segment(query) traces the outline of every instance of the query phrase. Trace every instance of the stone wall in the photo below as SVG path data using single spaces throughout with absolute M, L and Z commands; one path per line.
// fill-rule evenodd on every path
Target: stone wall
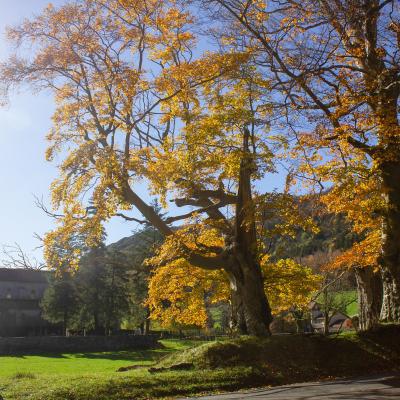
M 54 336 L 20 337 L 0 338 L 0 355 L 29 354 L 64 353 L 99 352 L 108 351 L 114 351 L 136 349 L 158 348 L 161 345 L 157 342 L 158 336 L 126 335 L 119 336 L 110 336 L 106 337 L 98 336 L 74 336 L 68 337 Z

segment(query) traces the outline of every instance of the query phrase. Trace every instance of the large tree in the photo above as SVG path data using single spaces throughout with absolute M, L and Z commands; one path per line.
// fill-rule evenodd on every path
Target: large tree
M 221 42 L 231 48 L 245 48 L 253 52 L 254 65 L 265 75 L 274 78 L 274 85 L 270 88 L 275 91 L 276 107 L 282 117 L 277 119 L 291 131 L 303 164 L 297 174 L 320 186 L 324 180 L 343 188 L 344 202 L 362 193 L 369 206 L 373 203 L 368 199 L 378 191 L 379 199 L 374 206 L 360 211 L 359 221 L 367 214 L 379 221 L 381 252 L 378 262 L 383 280 L 384 296 L 381 318 L 390 321 L 400 321 L 400 135 L 398 116 L 399 112 L 400 74 L 400 27 L 399 4 L 396 0 L 300 0 L 281 1 L 203 0 L 203 4 L 215 15 L 220 15 Z M 315 167 L 325 163 L 325 168 L 316 173 Z
M 209 310 L 213 305 L 228 303 L 230 299 L 229 294 L 229 285 L 225 274 L 220 271 L 207 271 L 193 267 L 189 267 L 184 259 L 177 259 L 168 264 L 162 266 L 155 269 L 149 282 L 149 297 L 147 302 L 151 310 L 151 317 L 167 327 L 173 326 L 174 323 L 207 327 L 210 319 Z M 292 311 L 303 312 L 307 307 L 311 300 L 313 292 L 317 291 L 321 280 L 319 275 L 313 273 L 311 269 L 297 263 L 290 259 L 280 260 L 273 264 L 267 255 L 260 261 L 264 278 L 264 288 L 271 303 L 273 315 L 278 315 L 282 312 Z M 153 260 L 158 266 L 159 256 L 169 248 L 168 244 L 164 244 L 161 248 L 159 253 Z
M 55 94 L 57 106 L 53 119 L 53 127 L 48 136 L 50 144 L 46 157 L 51 161 L 59 154 L 63 159 L 59 167 L 59 177 L 52 185 L 53 214 L 58 222 L 57 228 L 46 236 L 45 255 L 50 266 L 61 265 L 59 247 L 79 258 L 79 248 L 74 248 L 71 236 L 85 237 L 86 246 L 95 246 L 101 239 L 103 222 L 118 215 L 128 221 L 149 223 L 167 237 L 173 237 L 177 257 L 183 257 L 192 265 L 208 270 L 224 269 L 230 283 L 232 301 L 242 331 L 257 335 L 268 335 L 271 312 L 264 290 L 257 233 L 257 220 L 267 202 L 269 210 L 274 208 L 274 196 L 259 196 L 254 191 L 254 183 L 274 171 L 273 155 L 268 145 L 267 124 L 268 106 L 259 107 L 261 88 L 269 87 L 269 83 L 247 67 L 249 53 L 238 51 L 223 54 L 207 52 L 201 54 L 193 24 L 194 18 L 188 10 L 174 1 L 102 0 L 83 0 L 69 3 L 57 9 L 49 5 L 42 15 L 9 30 L 8 35 L 17 46 L 31 45 L 31 57 L 24 57 L 22 51 L 1 66 L 1 80 L 7 90 L 23 81 L 40 89 L 49 89 Z M 216 229 L 223 239 L 219 245 L 208 247 L 193 245 L 189 236 L 180 233 L 172 224 L 182 220 L 201 229 Z M 165 207 L 167 198 L 174 202 L 174 210 L 184 206 L 183 212 L 164 218 L 145 201 L 144 186 L 151 193 L 159 196 Z M 286 211 L 292 222 L 294 213 Z

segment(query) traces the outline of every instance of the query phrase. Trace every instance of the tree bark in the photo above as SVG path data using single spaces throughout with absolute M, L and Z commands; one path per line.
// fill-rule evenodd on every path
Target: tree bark
M 383 290 L 383 303 L 381 313 L 381 319 L 388 322 L 400 322 L 400 163 L 392 161 L 382 162 L 382 186 L 385 203 L 385 207 L 382 226 L 382 253 L 380 259 L 380 267 L 382 272 Z
M 270 335 L 269 325 L 272 321 L 271 310 L 269 306 L 268 301 L 265 295 L 262 276 L 258 265 L 252 267 L 246 266 L 237 272 L 235 277 L 230 277 L 231 293 L 231 321 L 230 326 L 233 331 L 239 334 L 248 334 L 258 336 L 265 336 Z
M 373 267 L 366 267 L 362 268 L 355 268 L 355 274 L 357 283 L 359 314 L 359 330 L 364 331 L 372 329 L 378 325 L 382 303 L 382 281 L 380 273 L 373 270 Z
M 237 279 L 231 273 L 229 277 L 230 281 L 231 299 L 231 304 L 230 327 L 234 334 L 247 335 L 248 331 L 245 317 L 243 301 L 243 296 L 241 292 L 241 288 L 237 284 Z
M 251 153 L 249 149 L 250 131 L 245 127 L 243 138 L 243 154 L 240 166 L 240 171 L 237 201 L 235 226 L 236 230 L 235 235 L 235 244 L 233 248 L 233 256 L 236 262 L 233 270 L 234 282 L 234 288 L 240 294 L 246 327 L 249 334 L 257 336 L 263 336 L 270 335 L 269 325 L 272 321 L 271 309 L 265 293 L 263 278 L 261 269 L 258 259 L 258 249 L 257 236 L 253 206 L 251 183 L 251 176 L 255 168 Z
M 238 334 L 243 335 L 247 334 L 247 326 L 245 321 L 243 308 L 242 297 L 240 293 L 239 295 L 238 289 L 236 284 L 236 280 L 233 276 L 230 280 L 230 288 L 231 292 L 230 301 L 230 321 L 229 326 L 231 330 L 234 334 Z
M 270 331 L 269 326 L 272 321 L 272 316 L 270 307 L 265 292 L 260 266 L 255 262 L 252 264 L 246 264 L 242 266 L 243 278 L 238 280 L 238 286 L 242 293 L 243 311 L 246 324 L 247 332 L 252 335 L 259 336 L 265 336 L 270 335 Z
M 329 329 L 330 319 L 329 312 L 324 311 L 324 335 L 328 336 L 329 334 Z

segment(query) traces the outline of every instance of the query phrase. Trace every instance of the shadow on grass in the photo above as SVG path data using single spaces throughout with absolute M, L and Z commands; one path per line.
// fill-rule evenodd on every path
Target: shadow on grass
M 169 354 L 195 346 L 204 343 L 204 341 L 183 340 L 173 339 L 165 339 L 160 341 L 160 347 L 152 349 L 136 349 L 113 351 L 81 352 L 73 352 L 55 353 L 57 352 L 45 353 L 35 352 L 35 349 L 30 350 L 25 353 L 4 354 L 0 355 L 0 362 L 2 358 L 14 358 L 25 359 L 28 357 L 38 357 L 58 359 L 70 359 L 77 358 L 98 359 L 139 361 L 143 361 L 147 360 L 152 361 L 159 359 Z
M 137 362 L 144 361 L 156 361 L 172 353 L 178 351 L 175 349 L 163 348 L 165 349 L 143 350 L 131 350 L 110 352 L 78 353 L 72 354 L 68 356 L 71 358 L 76 358 L 95 359 L 99 360 L 102 359 L 106 360 L 123 361 Z
M 48 358 L 65 359 L 69 357 L 65 354 L 53 353 L 42 354 L 44 353 L 37 354 L 33 353 L 27 353 L 23 354 L 18 354 L 0 355 L 0 363 L 2 358 L 13 358 L 26 359 L 29 357 L 35 357 Z
M 77 358 L 96 359 L 119 360 L 135 360 L 139 361 L 150 360 L 150 361 L 159 359 L 178 350 L 171 348 L 161 348 L 163 349 L 143 350 L 129 350 L 96 352 L 62 353 L 32 353 L 0 355 L 0 360 L 7 358 L 26 359 L 29 357 L 35 357 L 55 359 L 72 359 Z

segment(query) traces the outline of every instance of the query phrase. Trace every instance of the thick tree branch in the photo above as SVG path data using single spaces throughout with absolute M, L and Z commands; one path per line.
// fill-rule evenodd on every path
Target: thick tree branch
M 158 215 L 152 207 L 148 205 L 130 188 L 129 184 L 126 183 L 123 188 L 123 194 L 126 200 L 128 201 L 140 211 L 145 218 L 162 234 L 166 236 L 170 236 L 174 234 L 174 232 L 172 228 L 168 226 L 167 222 L 163 220 L 161 216 Z M 182 243 L 182 254 L 191 264 L 204 269 L 211 270 L 221 269 L 227 266 L 227 258 L 223 252 L 216 256 L 205 256 L 192 251 Z
M 375 155 L 378 149 L 377 146 L 371 146 L 366 144 L 350 136 L 350 137 L 347 138 L 348 143 L 352 145 L 354 147 L 361 150 L 372 157 L 372 159 Z

